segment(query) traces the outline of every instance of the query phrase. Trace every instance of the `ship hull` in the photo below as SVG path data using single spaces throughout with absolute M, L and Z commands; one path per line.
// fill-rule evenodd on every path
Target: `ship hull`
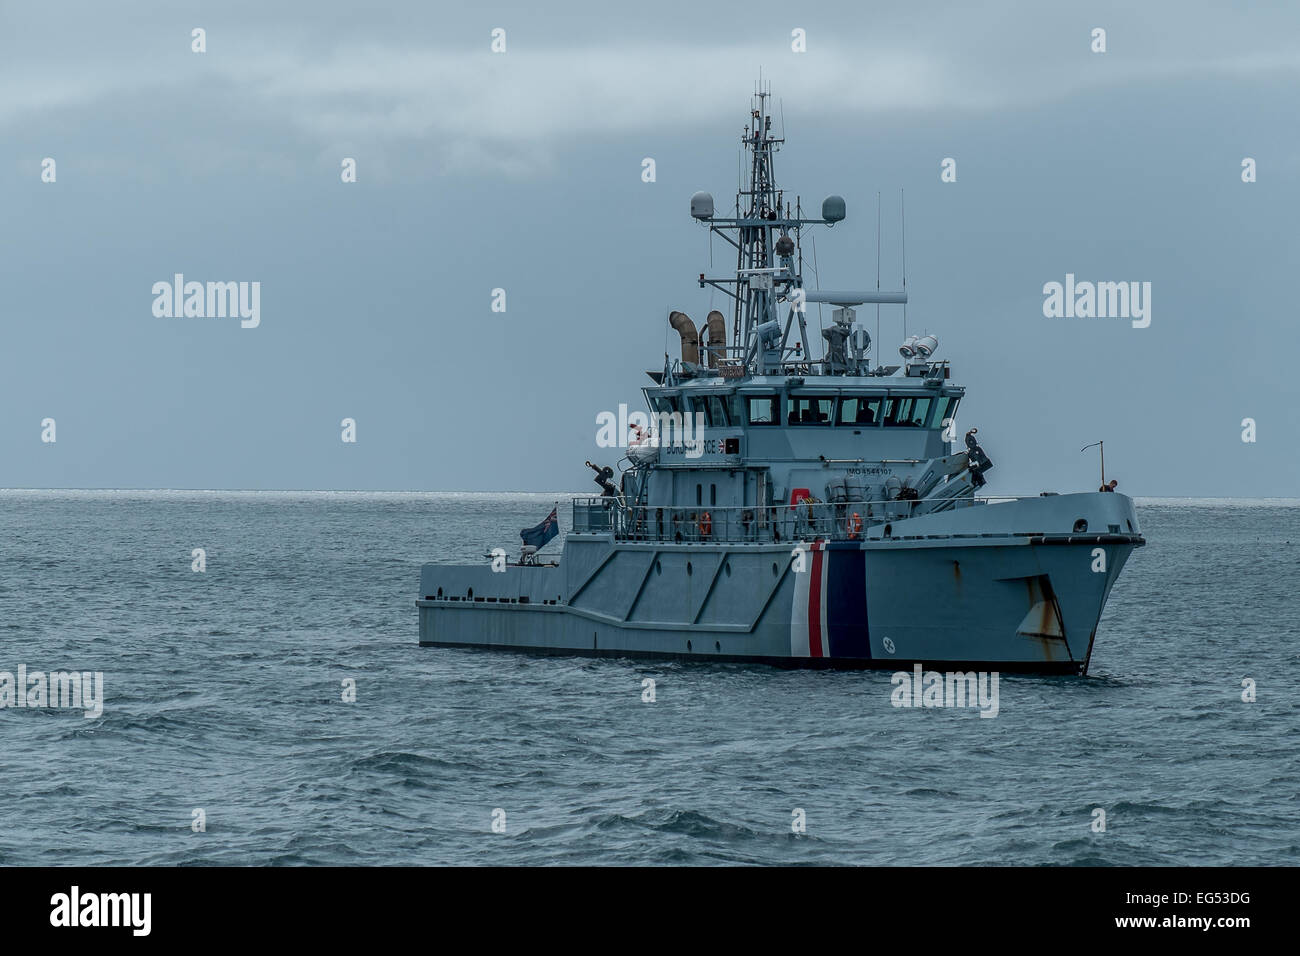
M 761 544 L 740 542 L 683 544 L 616 540 L 612 534 L 570 534 L 559 566 L 509 566 L 499 573 L 486 566 L 424 565 L 419 609 L 422 645 L 592 656 L 619 656 L 764 663 L 787 667 L 898 668 L 920 663 L 948 668 L 1080 674 L 1087 671 L 1102 610 L 1119 573 L 1133 550 L 1143 544 L 1130 499 L 1117 494 L 1092 494 L 1027 499 L 893 522 L 886 537 L 883 528 L 868 529 L 862 539 Z M 1100 531 L 1077 533 L 1081 521 Z

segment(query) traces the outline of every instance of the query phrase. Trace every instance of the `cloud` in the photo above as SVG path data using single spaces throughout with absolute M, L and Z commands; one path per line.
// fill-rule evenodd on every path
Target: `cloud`
M 1160 16 L 1113 26 L 1110 54 L 1088 53 L 1089 23 L 1021 6 L 1019 16 L 999 18 L 960 6 L 935 5 L 923 31 L 900 15 L 833 25 L 798 12 L 790 20 L 810 20 L 808 54 L 791 53 L 787 27 L 770 27 L 729 42 L 685 41 L 671 35 L 643 35 L 634 22 L 576 37 L 574 30 L 515 30 L 505 54 L 490 53 L 487 28 L 431 36 L 405 37 L 400 19 L 299 24 L 291 20 L 235 30 L 210 27 L 208 54 L 192 54 L 184 24 L 151 22 L 130 35 L 127 51 L 152 50 L 153 56 L 123 55 L 122 44 L 63 42 L 52 32 L 34 38 L 36 61 L 13 58 L 0 74 L 0 128 L 28 128 L 84 113 L 136 115 L 138 105 L 163 95 L 185 103 L 193 114 L 224 118 L 209 134 L 237 141 L 240 125 L 258 124 L 295 133 L 316 150 L 338 142 L 363 143 L 376 150 L 418 147 L 435 170 L 490 170 L 522 175 L 572 139 L 680 130 L 743 121 L 743 102 L 762 68 L 777 95 L 802 118 L 855 124 L 885 113 L 988 113 L 1039 106 L 1093 90 L 1168 82 L 1183 77 L 1236 79 L 1300 73 L 1300 50 L 1282 33 L 1261 46 L 1253 33 L 1247 56 L 1242 38 L 1225 26 L 1216 39 L 1200 35 L 1195 20 L 1166 23 Z M 724 35 L 721 21 L 690 32 L 693 37 Z

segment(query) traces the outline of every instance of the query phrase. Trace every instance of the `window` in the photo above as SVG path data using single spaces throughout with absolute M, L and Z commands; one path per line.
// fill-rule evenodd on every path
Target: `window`
M 707 396 L 708 406 L 708 422 L 711 427 L 729 427 L 731 423 L 726 400 L 729 396 L 715 395 Z
M 955 419 L 958 400 L 957 396 L 938 396 L 934 401 L 934 415 L 930 428 L 945 428 L 945 420 Z
M 831 424 L 834 418 L 835 396 L 790 396 L 788 403 L 788 423 L 792 425 L 808 425 Z
M 739 394 L 731 393 L 722 397 L 723 402 L 727 409 L 731 425 L 738 427 L 742 425 L 745 419 L 744 412 L 744 403 L 743 399 Z
M 709 427 L 729 427 L 732 423 L 728 408 L 730 396 L 722 395 L 698 395 L 689 397 L 688 402 L 692 414 L 704 416 L 703 420 Z
M 713 508 L 717 506 L 717 491 L 716 484 L 710 484 L 710 504 Z
M 873 426 L 879 424 L 881 419 L 881 405 L 884 400 L 882 396 L 844 396 L 841 400 L 838 422 L 843 425 Z
M 650 400 L 651 408 L 657 413 L 672 413 L 680 411 L 680 399 L 676 396 L 660 396 L 656 397 L 652 396 Z
M 777 423 L 777 395 L 751 395 L 744 398 L 747 408 L 747 420 L 750 425 L 771 425 Z
M 908 397 L 892 397 L 885 400 L 884 426 L 925 427 L 932 400 L 928 397 Z
M 930 409 L 934 399 L 926 397 L 915 398 L 915 403 L 909 414 L 906 409 L 899 419 L 914 427 L 925 427 L 928 422 Z

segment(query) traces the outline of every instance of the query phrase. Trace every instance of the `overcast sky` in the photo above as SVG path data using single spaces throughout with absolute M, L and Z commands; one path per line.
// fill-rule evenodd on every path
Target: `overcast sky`
M 832 191 L 847 198 L 849 219 L 815 233 L 818 283 L 844 289 L 875 282 L 875 193 L 884 194 L 884 286 L 898 285 L 898 190 L 906 190 L 909 331 L 934 331 L 968 396 L 959 426 L 980 428 L 995 494 L 1096 488 L 1096 459 L 1079 446 L 1105 438 L 1108 471 L 1135 495 L 1296 495 L 1297 472 L 1296 210 L 1300 208 L 1300 8 L 1279 4 L 1244 12 L 1219 4 L 698 4 L 517 4 L 165 2 L 0 3 L 0 486 L 534 490 L 586 488 L 585 458 L 615 463 L 595 442 L 597 412 L 640 403 L 645 370 L 662 368 L 671 308 L 701 319 L 721 301 L 693 281 L 709 264 L 707 233 L 687 216 L 690 194 L 708 188 L 728 208 L 736 187 L 738 137 L 759 71 L 772 84 L 789 142 L 776 159 L 778 181 L 813 210 Z M 1077 279 L 1152 283 L 1151 323 L 1043 317 L 1043 284 Z M 190 281 L 260 281 L 262 322 L 154 316 L 152 286 L 180 272 Z M 883 359 L 896 355 L 902 314 L 889 309 L 881 326 Z M 356 158 L 357 183 L 340 182 L 342 158 Z M 341 419 L 356 419 L 357 443 L 340 441 Z M 940 182 L 943 158 L 956 159 L 957 182 Z M 492 289 L 506 289 L 507 312 L 491 312 Z M 1244 157 L 1257 161 L 1258 182 L 1242 183 Z M 206 30 L 206 53 L 191 52 L 193 28 Z M 1257 442 L 1241 441 L 1243 418 L 1257 422 Z M 505 29 L 506 53 L 491 52 L 493 28 Z M 806 31 L 807 53 L 791 51 L 793 29 Z M 56 443 L 40 441 L 45 418 L 56 420 Z M 643 158 L 655 159 L 656 182 L 641 181 Z M 1106 29 L 1106 53 L 1091 52 L 1096 27 Z M 56 160 L 56 182 L 41 181 L 44 158 Z

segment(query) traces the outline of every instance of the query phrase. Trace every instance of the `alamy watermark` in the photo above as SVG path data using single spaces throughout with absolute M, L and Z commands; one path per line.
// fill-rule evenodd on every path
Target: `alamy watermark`
M 68 893 L 57 893 L 50 897 L 51 912 L 49 919 L 50 925 L 57 928 L 98 927 L 116 927 L 129 928 L 136 937 L 148 936 L 151 931 L 151 893 L 145 892 L 102 893 L 84 892 L 76 885 L 72 885 Z
M 0 671 L 0 708 L 63 708 L 83 710 L 85 718 L 92 719 L 102 716 L 104 697 L 103 672 L 54 671 L 47 674 L 42 671 L 28 672 L 27 665 L 19 665 L 16 675 L 7 671 Z
M 260 324 L 260 281 L 201 282 L 195 281 L 186 282 L 182 273 L 176 273 L 171 282 L 159 281 L 153 284 L 152 293 L 155 297 L 152 308 L 154 317 L 166 318 L 179 317 L 214 318 L 238 317 L 242 328 L 257 328 Z
M 705 450 L 703 435 L 706 422 L 704 413 L 658 412 L 653 415 L 637 410 L 629 412 L 626 403 L 620 403 L 617 413 L 609 411 L 598 412 L 595 419 L 597 427 L 596 444 L 602 448 L 628 448 L 630 453 L 648 453 L 653 449 L 683 448 L 686 458 L 700 458 Z
M 908 708 L 961 707 L 979 707 L 981 718 L 996 717 L 999 711 L 999 672 L 951 672 L 923 671 L 922 664 L 916 663 L 911 674 L 903 671 L 895 672 L 891 678 L 891 706 Z
M 1112 318 L 1131 319 L 1133 328 L 1147 328 L 1151 321 L 1151 281 L 1094 282 L 1088 281 L 1076 282 L 1074 273 L 1067 273 L 1064 283 L 1052 281 L 1043 285 L 1044 302 L 1043 315 L 1049 318 Z

